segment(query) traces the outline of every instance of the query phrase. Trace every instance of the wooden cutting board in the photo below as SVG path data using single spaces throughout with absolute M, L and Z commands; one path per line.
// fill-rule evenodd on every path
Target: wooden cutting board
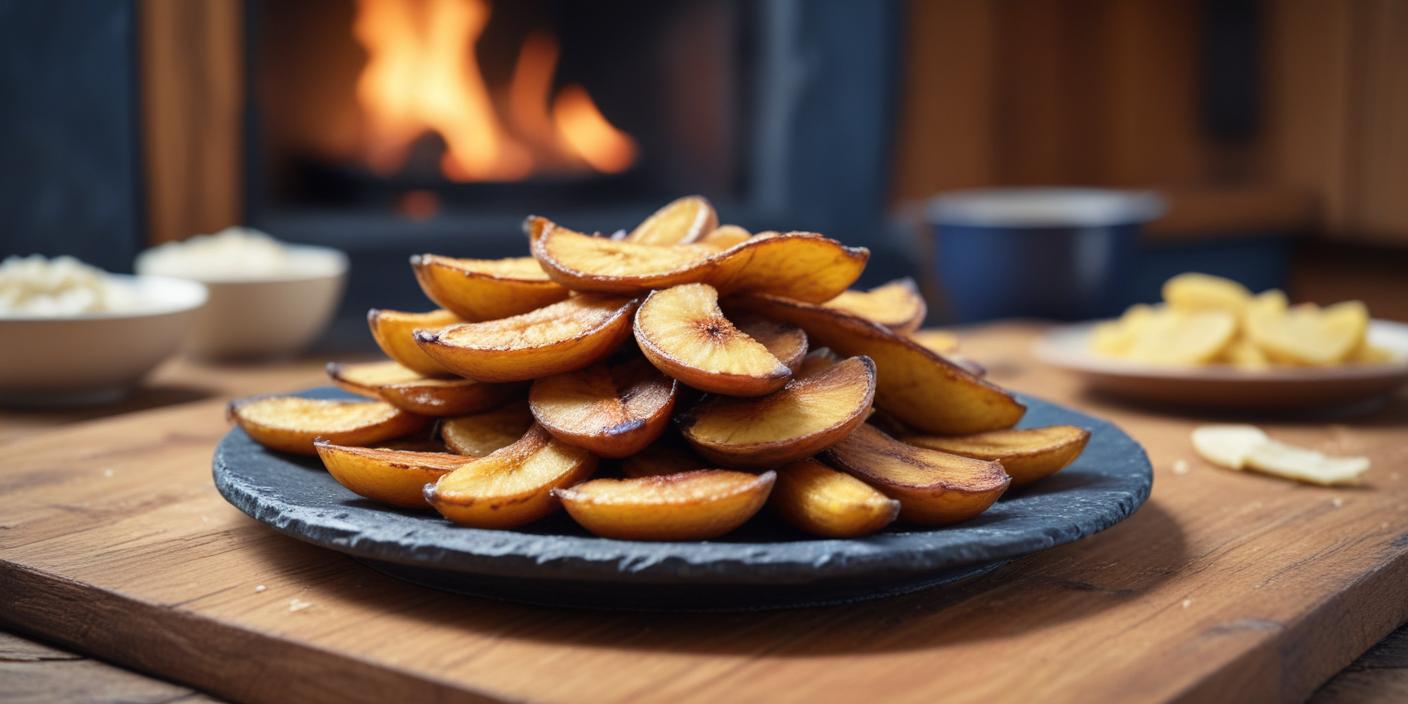
M 1138 410 L 1082 395 L 1069 378 L 1033 365 L 1027 355 L 1034 327 L 1002 325 L 965 336 L 965 350 L 986 363 L 997 382 L 1111 418 L 1146 445 L 1157 470 L 1153 497 L 1132 519 L 1094 538 L 1026 558 L 959 588 L 843 607 L 731 615 L 675 615 L 560 611 L 466 598 L 399 583 L 344 557 L 280 536 L 223 503 L 210 482 L 211 449 L 226 430 L 220 398 L 77 424 L 6 444 L 0 467 L 0 622 L 107 659 L 238 700 L 699 701 L 1071 701 L 1200 699 L 1247 701 L 1298 700 L 1408 618 L 1408 400 L 1401 396 L 1378 413 L 1333 421 L 1261 422 L 1276 437 L 1330 451 L 1370 455 L 1375 466 L 1360 489 L 1324 489 L 1212 468 L 1192 455 L 1187 432 L 1202 419 Z M 270 387 L 305 378 L 282 370 L 268 373 Z

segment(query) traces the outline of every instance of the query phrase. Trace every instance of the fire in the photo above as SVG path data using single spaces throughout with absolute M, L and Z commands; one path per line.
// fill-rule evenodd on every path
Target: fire
M 474 51 L 492 12 L 486 0 L 359 0 L 353 33 L 370 55 L 356 85 L 357 99 L 367 121 L 366 163 L 375 171 L 388 176 L 403 168 L 417 139 L 431 131 L 440 135 L 446 144 L 440 167 L 446 177 L 458 181 L 519 180 L 544 171 L 594 170 L 613 174 L 629 168 L 636 156 L 635 142 L 603 116 L 584 87 L 566 84 L 552 97 L 552 85 L 560 50 L 552 36 L 537 31 L 525 39 L 506 90 L 494 91 L 485 82 Z

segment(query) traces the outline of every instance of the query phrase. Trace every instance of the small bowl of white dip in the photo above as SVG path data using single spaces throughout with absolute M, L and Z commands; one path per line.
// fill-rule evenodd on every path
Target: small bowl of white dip
M 348 268 L 347 255 L 335 249 L 282 243 L 257 230 L 230 228 L 213 235 L 201 235 L 146 250 L 135 260 L 137 274 L 181 278 L 201 282 L 209 291 L 209 302 L 197 315 L 184 349 L 199 358 L 225 360 L 253 360 L 293 356 L 307 347 L 327 328 L 340 302 Z
M 66 406 L 110 402 L 121 398 L 138 385 L 149 372 L 178 349 L 194 317 L 208 297 L 204 286 L 193 282 L 160 277 L 113 275 L 69 257 L 50 259 L 37 255 L 28 257 L 9 257 L 0 263 L 0 404 L 28 406 Z

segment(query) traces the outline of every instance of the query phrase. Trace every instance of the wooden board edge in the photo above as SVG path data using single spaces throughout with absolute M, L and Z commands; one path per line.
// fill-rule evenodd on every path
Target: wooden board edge
M 216 696 L 243 702 L 324 702 L 342 704 L 351 701 L 418 701 L 500 703 L 507 699 L 377 665 L 295 641 L 284 640 L 192 614 L 174 605 L 151 604 L 0 559 L 0 602 L 9 605 L 0 611 L 0 625 L 120 666 L 182 684 Z M 63 604 L 62 608 L 46 608 L 44 604 Z

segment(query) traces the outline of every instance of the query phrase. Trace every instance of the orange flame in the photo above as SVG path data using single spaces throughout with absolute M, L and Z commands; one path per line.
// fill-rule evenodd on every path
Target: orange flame
M 635 161 L 635 146 L 631 138 L 611 125 L 601 114 L 585 89 L 575 84 L 566 86 L 559 92 L 553 107 L 553 118 L 562 138 L 581 158 L 598 171 L 606 173 L 620 173 Z
M 563 86 L 549 112 L 549 98 L 559 53 L 557 44 L 549 35 L 534 32 L 523 43 L 508 87 L 502 117 L 496 110 L 473 49 L 487 25 L 491 10 L 485 0 L 359 0 L 353 33 L 370 54 L 357 83 L 357 99 L 367 119 L 368 135 L 366 158 L 371 169 L 388 176 L 403 168 L 415 139 L 433 130 L 446 141 L 440 169 L 449 178 L 459 181 L 518 180 L 544 169 L 589 168 L 608 173 L 622 172 L 635 161 L 635 142 L 608 122 L 582 87 Z

